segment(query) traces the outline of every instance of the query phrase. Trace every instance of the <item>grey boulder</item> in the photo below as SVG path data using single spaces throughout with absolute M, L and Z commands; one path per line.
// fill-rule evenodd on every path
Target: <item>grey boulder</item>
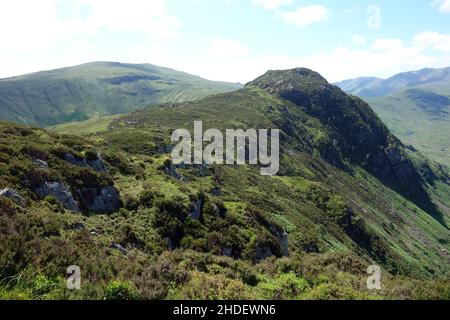
M 74 199 L 71 193 L 62 183 L 58 182 L 45 182 L 39 186 L 35 191 L 39 197 L 43 199 L 48 196 L 52 196 L 56 198 L 57 201 L 63 205 L 63 207 L 73 212 L 78 212 L 80 211 L 77 204 Z
M 49 166 L 47 162 L 40 159 L 34 159 L 33 162 L 35 164 L 39 167 L 44 169 L 48 169 Z
M 16 190 L 8 188 L 6 188 L 0 191 L 0 196 L 6 197 L 7 198 L 11 200 L 16 204 L 23 207 L 24 206 L 26 205 L 26 201 L 25 200 Z
M 119 194 L 116 188 L 111 186 L 100 188 L 84 188 L 78 191 L 82 202 L 88 210 L 96 212 L 112 212 L 119 209 L 121 206 L 121 202 Z

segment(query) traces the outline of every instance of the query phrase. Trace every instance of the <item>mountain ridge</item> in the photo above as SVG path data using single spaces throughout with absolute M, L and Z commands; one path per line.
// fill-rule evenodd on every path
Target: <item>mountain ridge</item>
M 425 68 L 415 71 L 403 72 L 392 76 L 386 79 L 371 77 L 362 77 L 341 81 L 334 84 L 338 86 L 348 93 L 360 96 L 364 98 L 374 98 L 389 95 L 397 91 L 411 87 L 414 87 L 422 85 L 427 85 L 450 81 L 450 67 L 444 68 Z
M 3 119 L 21 123 L 48 126 L 74 121 L 83 121 L 95 116 L 104 116 L 127 113 L 149 104 L 194 100 L 212 94 L 235 90 L 242 87 L 238 84 L 210 81 L 187 73 L 149 64 L 126 64 L 115 62 L 94 62 L 76 66 L 38 72 L 20 76 L 0 79 L 0 111 Z
M 448 128 L 450 124 L 450 68 L 434 69 L 426 68 L 418 71 L 401 73 L 373 86 L 364 86 L 358 87 L 358 81 L 346 81 L 336 84 L 348 93 L 357 95 L 366 100 L 393 132 L 406 143 L 415 147 L 435 160 L 450 166 L 450 134 Z

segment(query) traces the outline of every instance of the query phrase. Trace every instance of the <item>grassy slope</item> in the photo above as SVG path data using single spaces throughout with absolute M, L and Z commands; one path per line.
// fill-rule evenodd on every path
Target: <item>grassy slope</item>
M 406 143 L 412 145 L 432 159 L 450 167 L 450 129 L 450 104 L 437 111 L 424 110 L 420 100 L 416 97 L 411 97 L 407 91 L 402 91 L 392 95 L 380 98 L 368 99 L 370 104 L 392 131 Z M 444 97 L 450 97 L 450 92 L 443 89 L 443 86 L 423 87 L 416 87 L 425 92 L 429 92 L 438 94 Z
M 386 80 L 378 79 L 374 81 L 369 81 L 364 78 L 344 81 L 336 84 L 347 92 L 361 97 L 369 102 L 372 107 L 391 130 L 407 144 L 411 144 L 430 158 L 446 165 L 450 165 L 450 134 L 448 129 L 450 125 L 450 102 L 444 103 L 442 112 L 430 112 L 426 105 L 433 105 L 438 100 L 447 100 L 450 96 L 450 68 L 442 69 L 427 69 L 399 74 Z M 407 92 L 411 90 L 422 90 L 421 94 L 412 95 Z
M 449 250 L 448 214 L 443 214 L 440 221 L 385 185 L 357 164 L 349 164 L 346 172 L 320 157 L 319 148 L 330 129 L 315 118 L 303 112 L 298 106 L 255 87 L 250 86 L 237 92 L 213 96 L 200 101 L 152 108 L 114 119 L 107 130 L 103 118 L 86 126 L 84 138 L 1 124 L 0 169 L 0 187 L 14 187 L 30 201 L 28 209 L 20 209 L 3 199 L 1 204 L 6 213 L 1 217 L 0 248 L 1 279 L 0 298 L 110 298 L 119 292 L 130 298 L 198 298 L 209 299 L 272 298 L 283 299 L 448 298 Z M 205 127 L 230 128 L 257 128 L 278 127 L 296 133 L 282 143 L 282 176 L 262 178 L 257 167 L 241 166 L 190 167 L 177 169 L 186 179 L 181 182 L 163 173 L 169 156 L 160 148 L 167 144 L 173 128 L 190 127 L 196 119 L 203 119 Z M 64 176 L 77 169 L 58 159 L 59 149 L 78 154 L 93 149 L 101 152 L 108 163 L 114 184 L 120 191 L 125 207 L 111 216 L 85 212 L 83 216 L 71 214 L 46 201 L 38 200 L 26 184 L 30 177 L 45 177 L 62 171 L 61 179 L 70 185 L 74 182 Z M 84 271 L 83 291 L 68 293 L 64 291 L 61 276 L 69 264 L 79 264 Z M 376 293 L 365 290 L 365 268 L 375 261 L 384 267 L 383 290 Z M 426 187 L 446 211 L 450 206 L 449 185 L 439 181 Z M 184 220 L 188 208 L 199 197 L 207 197 L 201 221 Z M 274 228 L 288 232 L 290 257 L 281 258 L 276 240 L 272 233 Z M 35 153 L 50 163 L 49 172 L 35 169 L 31 161 Z M 255 261 L 255 252 L 262 247 L 269 247 L 275 256 L 265 261 Z M 216 215 L 209 209 L 212 202 L 226 209 L 225 215 Z M 168 252 L 165 237 L 172 237 L 179 250 Z M 120 243 L 129 251 L 127 256 L 110 247 L 112 243 Z M 225 247 L 233 248 L 233 259 L 221 256 Z M 76 222 L 83 222 L 87 229 L 79 231 L 70 227 Z M 220 195 L 211 194 L 212 188 L 220 188 Z M 20 243 L 22 255 L 13 255 Z M 74 125 L 73 132 L 80 133 L 80 125 Z M 86 128 L 96 128 L 90 133 Z M 423 161 L 418 154 L 416 161 Z
M 108 130 L 108 128 L 112 121 L 121 115 L 114 115 L 116 116 L 93 117 L 88 120 L 80 122 L 71 122 L 63 124 L 58 125 L 50 128 L 52 131 L 57 132 L 63 134 L 67 133 L 70 134 L 77 134 L 82 135 L 87 134 L 91 134 Z
M 403 256 L 409 256 L 410 262 L 418 268 L 434 261 L 441 259 L 440 252 L 448 249 L 441 246 L 439 241 L 448 237 L 448 230 L 422 210 L 403 197 L 383 187 L 379 181 L 360 168 L 356 167 L 354 175 L 347 175 L 334 167 L 324 164 L 319 171 L 311 169 L 312 164 L 306 155 L 289 159 L 301 177 L 307 177 L 322 184 L 331 190 L 341 190 L 337 194 L 345 198 L 354 209 L 365 218 L 382 237 Z M 264 107 L 268 105 L 286 105 L 285 101 L 278 101 L 261 90 L 253 88 L 249 88 L 244 91 L 208 98 L 197 103 L 184 105 L 175 109 L 157 108 L 151 110 L 139 112 L 125 117 L 127 121 L 138 121 L 137 127 L 142 131 L 147 125 L 171 128 L 190 128 L 195 119 L 202 119 L 210 127 L 220 128 L 241 127 L 247 128 L 273 126 L 268 118 Z M 312 123 L 304 129 L 311 134 L 311 141 L 326 129 L 311 118 L 307 117 L 305 123 Z M 417 233 L 425 232 L 425 238 L 434 239 L 427 243 L 431 252 L 435 252 L 432 258 L 427 256 L 429 250 L 417 238 Z M 275 199 L 275 203 L 286 203 L 290 204 L 284 210 L 289 211 L 293 208 L 292 199 L 296 197 L 289 194 L 286 198 L 280 195 L 282 199 Z M 243 106 L 251 99 L 253 108 L 245 112 Z M 113 123 L 114 127 L 126 126 L 120 118 Z M 294 178 L 286 179 L 280 181 L 291 183 L 304 180 Z M 397 226 L 392 225 L 392 218 L 402 222 Z M 450 207 L 450 198 L 442 199 Z M 446 224 L 450 223 L 448 216 L 444 216 Z M 242 189 L 241 180 L 237 188 Z M 258 188 L 263 188 L 265 184 L 261 184 Z M 288 194 L 285 190 L 281 194 Z
M 155 103 L 187 101 L 198 99 L 214 93 L 230 91 L 237 89 L 239 85 L 227 83 L 208 81 L 199 77 L 176 71 L 151 65 L 137 65 L 106 62 L 97 62 L 74 67 L 42 72 L 6 79 L 0 79 L 0 113 L 2 119 L 20 123 L 44 126 L 49 126 L 72 121 L 83 121 L 95 116 L 101 116 L 127 113 L 143 106 Z

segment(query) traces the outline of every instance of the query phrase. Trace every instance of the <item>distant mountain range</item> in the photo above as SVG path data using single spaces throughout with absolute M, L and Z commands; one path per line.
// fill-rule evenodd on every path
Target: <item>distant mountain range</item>
M 450 67 L 440 69 L 426 69 L 398 74 L 388 79 L 372 78 L 368 77 L 342 81 L 336 84 L 346 92 L 360 97 L 366 100 L 393 132 L 397 135 L 406 143 L 411 144 L 431 158 L 445 164 L 450 165 Z
M 95 116 L 102 116 L 128 113 L 151 104 L 170 102 L 192 101 L 213 94 L 231 91 L 241 88 L 241 84 L 209 81 L 196 76 L 181 72 L 148 64 L 126 64 L 111 62 L 95 62 L 73 67 L 41 72 L 5 79 L 0 79 L 0 118 L 18 123 L 40 126 L 44 127 L 74 121 L 83 121 Z

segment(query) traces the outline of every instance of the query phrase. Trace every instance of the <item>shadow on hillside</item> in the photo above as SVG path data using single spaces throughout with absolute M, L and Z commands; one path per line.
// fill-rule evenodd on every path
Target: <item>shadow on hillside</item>
M 440 224 L 449 230 L 449 227 L 444 219 L 444 214 L 432 200 L 430 196 L 422 186 L 426 183 L 420 175 L 418 175 L 417 187 L 414 192 L 412 192 L 401 185 L 395 180 L 381 177 L 368 169 L 369 174 L 370 173 L 386 186 L 404 197 L 413 203 L 422 210 L 427 213 Z

